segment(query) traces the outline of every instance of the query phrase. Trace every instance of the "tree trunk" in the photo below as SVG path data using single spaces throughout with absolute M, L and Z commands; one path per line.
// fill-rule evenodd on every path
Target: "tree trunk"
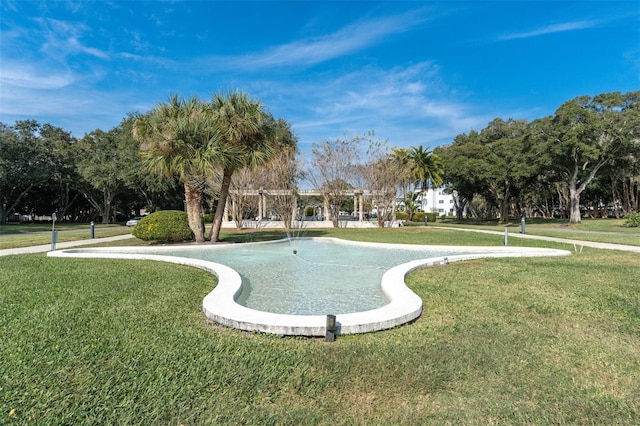
M 87 202 L 92 206 L 94 210 L 91 214 L 91 219 L 96 221 L 100 218 L 104 218 L 103 209 L 103 204 L 95 198 L 93 196 L 89 191 L 81 190 Z
M 227 198 L 231 197 L 232 213 L 233 219 L 236 225 L 236 229 L 238 230 L 242 229 L 243 225 L 244 198 L 244 197 L 239 191 L 237 195 L 233 195 L 229 194 Z M 262 221 L 262 218 L 258 219 Z
M 80 194 L 78 193 L 75 194 L 72 200 L 69 200 L 70 190 L 68 182 L 66 185 L 65 183 L 64 194 L 64 202 L 62 206 L 59 206 L 58 210 L 60 211 L 61 220 L 67 216 L 68 212 L 71 207 L 75 202 Z
M 201 192 L 190 187 L 186 182 L 184 186 L 185 190 L 185 201 L 189 225 L 194 234 L 196 243 L 202 243 L 205 241 L 204 236 L 204 229 L 200 215 L 201 204 L 202 200 L 202 194 Z
M 221 188 L 220 195 L 216 208 L 212 232 L 211 237 L 211 242 L 218 242 L 223 219 L 226 202 L 229 192 L 231 181 L 232 174 L 232 170 L 225 168 L 223 175 Z
M 579 165 L 575 163 L 574 172 L 569 182 L 570 202 L 570 224 L 577 224 L 581 223 L 580 204 L 580 196 L 590 182 L 592 181 L 599 170 L 606 162 L 605 160 L 601 160 L 598 164 L 595 165 L 589 174 L 580 185 L 579 187 L 577 186 L 579 170 L 580 169 Z M 586 170 L 588 163 L 586 163 L 581 168 Z
M 463 198 L 459 196 L 459 194 L 454 193 L 453 196 L 454 203 L 454 207 L 456 211 L 456 220 L 458 221 L 462 221 L 463 219 L 464 210 L 467 204 L 468 204 L 468 200 L 464 199 Z
M 576 189 L 576 183 L 573 179 L 570 183 L 570 217 L 569 224 L 580 224 L 581 222 L 580 201 L 580 197 L 581 191 Z
M 107 190 L 103 190 L 103 209 L 102 224 L 106 224 L 110 223 L 111 205 L 111 200 L 112 198 Z
M 622 206 L 623 212 L 630 212 L 632 203 L 631 202 L 631 194 L 632 182 L 630 178 L 629 180 L 630 186 L 627 185 L 627 178 L 624 174 L 621 180 L 622 182 Z
M 0 224 L 5 224 L 9 214 L 12 212 L 22 199 L 31 189 L 34 185 L 29 185 L 26 189 L 21 192 L 11 205 L 7 206 L 6 198 L 0 210 Z
M 510 198 L 510 191 L 508 182 L 505 182 L 505 188 L 503 193 L 501 197 L 497 197 L 499 204 L 500 216 L 499 223 L 501 224 L 509 222 Z
M 339 221 L 340 205 L 331 204 L 330 208 L 331 210 L 331 214 L 332 224 L 334 228 L 339 228 Z
M 7 213 L 7 208 L 6 203 L 3 203 L 0 207 L 0 225 L 2 225 L 6 224 L 7 217 L 8 211 Z
M 636 211 L 640 211 L 640 180 L 634 179 L 629 178 L 629 192 L 631 196 L 629 205 L 631 206 L 631 210 Z

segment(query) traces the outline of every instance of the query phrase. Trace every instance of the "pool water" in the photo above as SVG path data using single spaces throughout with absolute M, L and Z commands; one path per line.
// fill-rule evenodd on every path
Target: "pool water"
M 399 264 L 430 257 L 446 256 L 449 252 L 439 252 L 418 246 L 411 248 L 390 245 L 374 247 L 330 240 L 299 239 L 290 241 L 279 241 L 260 244 L 204 247 L 200 250 L 171 250 L 170 255 L 201 259 L 223 264 L 236 270 L 242 277 L 243 289 L 237 303 L 252 309 L 276 313 L 302 315 L 317 315 L 353 313 L 379 308 L 388 302 L 381 290 L 381 278 L 387 270 Z

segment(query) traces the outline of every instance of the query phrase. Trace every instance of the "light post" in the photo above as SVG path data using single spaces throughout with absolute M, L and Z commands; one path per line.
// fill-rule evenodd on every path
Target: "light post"
M 336 316 L 331 314 L 330 314 L 326 316 L 326 329 L 325 342 L 334 342 L 336 337 L 337 326 L 336 321 Z
M 55 251 L 57 239 L 57 231 L 55 231 L 55 223 L 57 219 L 57 215 L 55 211 L 52 214 L 52 232 L 51 247 L 51 251 Z

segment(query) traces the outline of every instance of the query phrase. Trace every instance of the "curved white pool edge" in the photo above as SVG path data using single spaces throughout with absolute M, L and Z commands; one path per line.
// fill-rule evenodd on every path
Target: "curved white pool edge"
M 221 264 L 209 261 L 172 256 L 140 253 L 117 253 L 125 247 L 104 247 L 72 249 L 49 252 L 47 256 L 62 257 L 131 259 L 161 261 L 190 266 L 208 271 L 218 277 L 218 286 L 203 299 L 203 312 L 209 318 L 223 325 L 247 331 L 256 331 L 280 335 L 325 336 L 326 315 L 297 315 L 279 314 L 254 310 L 238 304 L 236 300 L 242 291 L 242 283 L 240 275 L 233 269 Z M 490 257 L 530 257 L 571 255 L 570 251 L 541 248 L 465 246 L 427 246 L 431 249 L 458 252 L 481 250 L 485 253 L 471 253 L 422 259 L 395 266 L 383 275 L 381 284 L 383 292 L 390 301 L 387 305 L 368 311 L 335 315 L 339 334 L 351 334 L 371 332 L 387 329 L 415 320 L 422 314 L 422 299 L 407 287 L 404 280 L 406 274 L 418 268 L 465 260 Z M 197 249 L 221 247 L 217 246 L 187 245 L 186 246 L 146 247 L 127 247 L 137 251 L 154 250 Z M 416 248 L 416 245 L 404 244 L 369 243 L 355 242 L 331 238 L 338 243 L 375 246 Z

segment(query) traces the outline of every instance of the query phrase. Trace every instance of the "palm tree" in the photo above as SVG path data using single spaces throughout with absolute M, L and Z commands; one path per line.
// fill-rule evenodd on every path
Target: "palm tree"
M 417 191 L 422 197 L 426 196 L 429 186 L 436 187 L 441 185 L 443 181 L 442 175 L 443 171 L 442 163 L 438 157 L 427 149 L 426 151 L 421 145 L 417 147 L 412 147 L 409 153 L 409 166 L 412 182 Z M 418 184 L 420 188 L 419 193 L 417 190 Z
M 410 148 L 392 148 L 392 155 L 394 167 L 397 169 L 398 175 L 400 178 L 400 185 L 403 198 L 407 197 L 408 189 L 413 178 L 411 169 L 412 163 L 410 157 Z
M 426 150 L 421 146 L 412 148 L 409 154 L 409 158 L 411 162 L 411 173 L 414 185 L 420 185 L 420 189 L 424 191 L 428 189 L 430 184 L 435 187 L 440 186 L 443 181 L 442 174 L 443 172 L 441 163 L 439 158 L 428 150 Z
M 422 146 L 412 148 L 409 154 L 411 175 L 413 183 L 415 187 L 420 186 L 420 194 L 424 197 L 430 185 L 433 187 L 441 186 L 443 180 L 442 176 L 443 170 L 442 164 L 439 158 L 428 150 L 424 150 Z
M 185 203 L 190 226 L 198 243 L 204 242 L 204 229 L 201 218 L 201 206 L 206 178 L 211 171 L 212 164 L 219 162 L 222 157 L 219 133 L 213 122 L 213 114 L 210 106 L 194 97 L 187 100 L 172 95 L 167 103 L 162 103 L 148 114 L 137 119 L 134 124 L 133 131 L 134 139 L 139 142 L 144 166 L 152 173 L 178 177 L 185 190 Z
M 275 138 L 273 134 L 275 120 L 265 111 L 261 103 L 240 92 L 231 92 L 226 95 L 216 94 L 211 103 L 214 115 L 214 123 L 220 132 L 221 138 L 222 156 L 217 163 L 222 168 L 222 182 L 211 235 L 211 242 L 218 242 L 224 211 L 233 173 L 244 167 L 252 168 L 264 164 L 269 161 L 275 149 Z

